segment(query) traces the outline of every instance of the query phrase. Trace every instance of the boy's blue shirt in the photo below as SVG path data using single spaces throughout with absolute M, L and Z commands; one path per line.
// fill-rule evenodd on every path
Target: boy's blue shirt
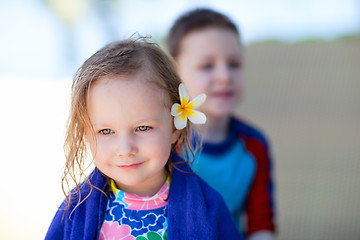
M 177 163 L 173 169 L 171 184 L 168 203 L 168 239 L 195 239 L 199 240 L 204 239 L 208 240 L 211 239 L 243 239 L 240 235 L 229 211 L 219 193 L 214 190 L 198 176 L 192 172 L 191 168 L 176 154 L 172 152 L 171 157 L 172 163 Z M 106 208 L 107 198 L 104 194 L 94 188 L 89 197 L 74 210 L 77 200 L 73 201 L 72 206 L 64 214 L 64 210 L 65 203 L 63 203 L 57 212 L 50 226 L 45 239 L 98 239 L 100 230 L 104 219 Z M 89 177 L 92 184 L 105 192 L 108 192 L 108 181 L 96 167 Z M 89 184 L 83 183 L 81 186 L 81 200 L 89 193 L 90 189 Z
M 191 166 L 193 170 L 211 186 L 223 196 L 224 200 L 233 216 L 237 225 L 240 226 L 241 213 L 243 213 L 246 199 L 254 177 L 256 169 L 256 163 L 252 155 L 245 149 L 244 145 L 233 132 L 228 137 L 226 141 L 220 144 L 205 144 L 203 151 L 197 152 L 195 154 L 195 161 Z
M 204 142 L 200 151 L 195 154 L 195 160 L 191 167 L 196 172 L 216 190 L 220 192 L 240 229 L 247 234 L 263 230 L 275 231 L 274 214 L 274 204 L 273 200 L 274 196 L 272 176 L 272 162 L 269 150 L 268 141 L 262 132 L 248 123 L 240 119 L 232 117 L 230 121 L 229 133 L 226 139 L 222 142 L 218 144 L 213 144 Z M 246 218 L 246 222 L 240 222 Z

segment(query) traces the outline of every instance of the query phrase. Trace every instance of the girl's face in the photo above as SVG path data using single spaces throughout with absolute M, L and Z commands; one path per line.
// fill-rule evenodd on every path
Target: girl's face
M 86 104 L 91 123 L 94 129 L 94 136 L 89 138 L 90 148 L 92 152 L 96 166 L 103 173 L 115 181 L 118 188 L 126 192 L 142 195 L 153 195 L 160 189 L 167 177 L 165 166 L 169 158 L 171 146 L 177 139 L 178 133 L 173 126 L 173 119 L 170 114 L 169 102 L 164 91 L 159 89 L 156 85 L 145 80 L 142 75 L 137 74 L 133 76 L 123 76 L 107 77 L 97 80 L 90 88 Z
M 243 91 L 243 84 L 244 80 L 242 64 L 243 58 L 243 54 L 241 45 L 237 35 L 230 30 L 217 28 L 207 28 L 197 31 L 191 32 L 181 40 L 180 49 L 180 53 L 177 59 L 179 73 L 184 83 L 187 87 L 192 98 L 201 93 L 207 94 L 207 99 L 201 107 L 201 110 L 209 117 L 228 117 L 234 113 L 236 105 L 239 101 Z

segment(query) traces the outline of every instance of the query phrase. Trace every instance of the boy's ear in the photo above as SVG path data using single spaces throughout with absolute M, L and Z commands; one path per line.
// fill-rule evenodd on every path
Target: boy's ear
M 178 129 L 174 128 L 172 135 L 171 143 L 174 144 L 178 139 L 180 135 L 181 131 L 182 130 L 176 130 Z

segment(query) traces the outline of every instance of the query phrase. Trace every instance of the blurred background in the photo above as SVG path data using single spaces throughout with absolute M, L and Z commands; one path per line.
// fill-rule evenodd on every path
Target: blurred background
M 241 30 L 246 53 L 245 69 L 247 80 L 246 97 L 237 112 L 264 130 L 271 141 L 275 167 L 277 214 L 280 240 L 315 239 L 360 239 L 360 92 L 360 1 L 356 0 L 269 0 L 181 0 L 177 1 L 155 0 L 0 0 L 0 158 L 1 162 L 0 177 L 0 239 L 43 239 L 58 206 L 63 199 L 60 182 L 65 158 L 62 150 L 65 123 L 67 119 L 71 79 L 77 68 L 96 51 L 110 41 L 129 37 L 135 32 L 144 35 L 150 35 L 161 45 L 165 35 L 176 18 L 185 11 L 198 7 L 209 7 L 222 12 L 231 17 Z

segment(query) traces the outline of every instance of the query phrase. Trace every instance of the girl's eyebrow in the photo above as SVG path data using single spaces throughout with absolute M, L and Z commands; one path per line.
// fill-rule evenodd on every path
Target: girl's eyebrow
M 141 119 L 143 120 L 136 121 L 136 124 L 140 124 L 147 123 L 155 122 L 156 123 L 161 121 L 161 119 Z
M 91 125 L 95 128 L 107 128 L 111 126 L 111 124 L 106 122 L 98 121 L 96 122 L 91 122 Z
M 149 123 L 156 123 L 161 122 L 161 119 L 160 118 L 156 118 L 154 119 L 143 119 L 133 122 L 136 124 L 134 125 L 139 125 Z M 100 122 L 93 122 L 92 125 L 94 128 L 99 128 L 110 127 L 111 124 Z
M 95 130 L 108 129 L 109 127 L 109 129 L 111 128 L 107 125 L 97 124 L 92 124 L 93 129 Z

